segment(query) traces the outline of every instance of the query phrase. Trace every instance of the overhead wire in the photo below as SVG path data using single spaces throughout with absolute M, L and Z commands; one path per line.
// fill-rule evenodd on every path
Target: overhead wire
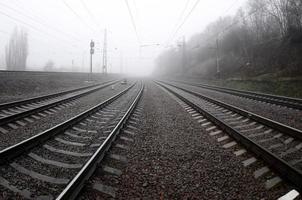
M 92 22 L 93 20 L 95 24 L 100 28 L 101 28 L 101 27 L 97 20 L 96 19 L 95 15 L 91 12 L 84 0 L 80 0 L 81 3 L 84 8 L 92 20 Z
M 188 14 L 187 14 L 182 22 L 178 27 L 172 36 L 172 37 L 169 41 L 173 40 L 175 36 L 176 36 L 178 32 L 182 27 L 191 15 L 198 5 L 200 1 L 201 0 L 196 0 L 196 1 L 191 9 Z
M 84 0 L 80 0 L 82 4 L 82 5 L 90 17 L 99 28 L 101 29 L 101 27 L 97 20 L 96 19 L 95 15 L 93 14 L 87 5 Z M 107 28 L 107 33 L 110 33 L 107 35 L 107 39 L 108 41 L 108 36 L 111 32 L 112 35 L 112 31 Z M 118 44 L 114 41 L 113 42 L 116 47 L 117 45 L 115 44 Z M 110 38 L 113 40 L 114 40 L 113 37 Z M 108 50 L 107 52 L 109 52 Z
M 234 22 L 224 28 L 220 31 L 218 32 L 214 35 L 208 38 L 208 40 L 215 39 L 215 40 L 222 34 L 227 31 L 240 22 L 241 21 L 234 21 Z M 257 8 L 248 14 L 248 15 L 242 17 L 246 20 L 249 16 L 250 17 L 255 14 L 262 9 L 264 9 L 263 7 L 259 7 Z M 234 4 L 230 6 L 229 9 L 232 7 L 233 7 Z M 200 46 L 199 44 L 198 46 Z
M 239 23 L 241 21 L 235 21 L 229 25 L 222 30 L 223 31 L 218 32 L 215 36 L 215 38 L 219 37 L 220 34 L 224 33 L 224 32 L 229 30 L 230 29 L 235 25 Z M 243 19 L 245 20 L 249 17 L 250 17 L 255 14 L 262 9 L 265 9 L 262 7 L 260 7 L 256 9 L 248 14 L 249 15 L 243 16 Z
M 235 0 L 231 5 L 232 6 L 230 6 L 224 11 L 222 15 L 226 15 L 236 4 L 239 0 Z
M 128 0 L 125 0 L 126 6 L 128 10 L 129 15 L 130 15 L 131 22 L 135 32 L 137 40 L 140 46 L 141 42 L 138 32 L 137 27 L 135 22 L 134 17 L 132 13 L 131 8 L 130 8 Z
M 38 42 L 40 43 L 38 44 L 44 43 L 42 44 L 49 45 L 49 43 L 40 38 L 37 38 L 30 36 L 30 39 L 34 40 Z M 11 33 L 7 32 L 9 31 L 0 30 L 0 33 L 5 34 L 3 35 L 11 36 Z M 58 43 L 58 45 L 61 45 L 61 43 Z M 63 48 L 63 45 L 62 46 Z
M 73 37 L 74 40 L 77 41 L 80 39 L 74 37 L 74 36 L 68 34 L 56 28 L 51 27 L 48 25 L 44 23 L 38 21 L 33 17 L 24 13 L 19 10 L 9 6 L 1 2 L 0 1 L 0 5 L 3 7 L 13 11 L 24 17 L 25 17 L 36 23 L 48 28 L 50 31 L 51 29 L 58 33 L 63 34 L 67 37 L 69 37 L 67 38 Z
M 33 18 L 38 19 L 43 23 L 47 25 L 50 23 L 48 21 L 49 17 L 46 18 L 44 17 L 43 16 L 44 13 L 38 12 L 42 10 L 37 11 L 34 6 L 29 7 L 25 7 L 19 4 L 24 3 L 24 1 L 20 0 L 15 0 L 15 2 L 14 6 L 19 8 L 20 9 L 25 11 L 25 9 L 30 12 Z M 69 35 L 74 38 L 78 38 L 76 39 L 80 40 L 79 38 L 83 37 L 76 32 L 67 32 L 69 33 L 64 32 L 64 33 Z M 56 26 L 52 26 L 52 28 L 56 30 L 61 31 L 58 27 L 57 29 L 58 23 Z
M 140 15 L 137 5 L 136 0 L 133 0 L 133 4 L 135 12 L 135 14 L 138 22 L 140 20 L 140 16 L 138 15 Z
M 61 0 L 64 5 L 79 19 L 82 23 L 92 31 L 93 34 L 95 31 L 89 24 L 87 24 L 85 20 L 71 7 L 65 0 Z
M 102 29 L 101 25 L 100 25 L 96 19 L 95 15 L 93 14 L 87 5 L 84 0 L 80 0 L 82 4 L 82 5 L 90 17 L 94 23 L 99 29 L 98 31 L 102 31 L 101 30 L 105 31 L 105 29 Z
M 55 35 L 44 30 L 46 28 L 44 28 L 40 26 L 36 26 L 37 24 L 45 26 L 49 26 L 44 23 L 40 21 L 38 21 L 33 17 L 18 10 L 0 2 L 0 5 L 8 10 L 10 10 L 16 12 L 21 16 L 25 17 L 31 20 L 34 24 L 19 18 L 19 17 L 7 13 L 2 10 L 0 10 L 0 15 L 2 15 L 6 17 L 31 29 L 43 36 L 43 39 L 41 38 L 37 38 L 30 36 L 30 38 L 38 41 L 43 43 L 47 45 L 49 45 L 49 43 L 43 40 L 45 37 L 46 36 L 52 39 L 58 40 L 61 41 L 65 41 L 60 43 L 55 44 L 64 47 L 61 45 L 66 45 L 71 46 L 74 48 L 78 46 L 67 40 L 59 37 Z M 57 29 L 53 28 L 53 30 L 59 33 L 63 34 L 69 38 L 74 36 L 68 34 Z M 11 34 L 5 31 L 0 30 L 1 34 L 11 35 Z M 48 27 L 47 27 L 50 31 L 52 29 Z M 74 40 L 79 40 L 78 38 Z
M 186 11 L 191 0 L 187 0 L 184 7 L 181 12 L 173 28 L 172 32 L 173 34 L 177 27 L 177 25 L 181 22 L 181 18 L 182 20 L 185 13 L 185 11 Z M 166 47 L 168 43 L 169 42 L 171 37 L 172 37 L 172 34 L 169 36 L 167 43 L 166 41 Z
M 7 17 L 8 18 L 19 23 L 23 24 L 32 29 L 40 33 L 43 33 L 43 37 L 45 35 L 53 39 L 56 38 L 58 40 L 59 40 L 63 41 L 69 45 L 74 46 L 72 47 L 76 47 L 78 45 L 72 44 L 70 44 L 70 41 L 65 41 L 64 39 L 60 38 L 42 30 L 41 30 L 38 28 L 34 26 L 33 25 L 23 21 L 24 20 L 21 20 L 15 17 L 13 17 L 4 12 L 0 10 L 0 14 Z

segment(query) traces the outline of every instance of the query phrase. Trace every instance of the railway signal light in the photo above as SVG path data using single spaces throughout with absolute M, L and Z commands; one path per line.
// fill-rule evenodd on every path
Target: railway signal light
M 91 48 L 94 48 L 95 44 L 93 40 L 91 40 L 90 45 Z
M 89 78 L 90 80 L 88 81 L 92 81 L 92 55 L 94 54 L 94 50 L 95 44 L 93 40 L 91 40 L 90 45 L 90 74 Z

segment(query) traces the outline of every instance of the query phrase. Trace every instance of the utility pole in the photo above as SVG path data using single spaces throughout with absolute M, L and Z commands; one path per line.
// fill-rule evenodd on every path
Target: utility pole
M 121 50 L 120 53 L 120 74 L 123 74 L 123 54 Z
M 104 33 L 104 37 L 103 52 L 103 73 L 106 74 L 107 72 L 107 29 L 105 29 Z
M 72 62 L 72 72 L 76 72 L 75 71 L 74 59 L 73 58 L 71 64 Z
M 94 53 L 94 47 L 95 45 L 93 40 L 91 40 L 90 45 L 90 74 L 89 81 L 92 81 L 92 56 Z
M 183 36 L 182 47 L 182 74 L 184 77 L 186 65 L 186 45 L 185 36 Z
M 86 71 L 85 66 L 85 51 L 83 51 L 82 56 L 82 66 L 80 71 L 83 72 L 85 72 Z
M 219 40 L 217 36 L 216 41 L 216 66 L 217 78 L 220 78 L 220 72 L 219 57 Z

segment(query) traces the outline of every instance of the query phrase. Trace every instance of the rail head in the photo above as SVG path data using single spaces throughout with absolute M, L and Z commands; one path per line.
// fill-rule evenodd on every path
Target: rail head
M 0 109 L 6 109 L 15 106 L 23 105 L 23 104 L 35 102 L 41 100 L 55 97 L 66 94 L 74 92 L 81 90 L 87 89 L 101 85 L 113 84 L 119 81 L 120 80 L 109 80 L 111 81 L 106 81 L 104 82 L 91 85 L 77 88 L 69 90 L 65 90 L 60 92 L 44 95 L 39 96 L 31 98 L 9 102 L 0 104 Z
M 259 145 L 228 125 L 223 122 L 194 103 L 166 86 L 163 83 L 155 82 L 159 85 L 163 87 L 173 94 L 192 107 L 219 127 L 226 132 L 236 140 L 248 149 L 268 163 L 269 163 L 272 168 L 279 172 L 282 177 L 286 180 L 294 184 L 301 193 L 302 191 L 302 171 L 295 168 L 291 166 L 285 161 L 272 153 L 263 147 Z
M 248 111 L 232 105 L 223 102 L 209 97 L 203 94 L 197 93 L 181 87 L 173 85 L 173 84 L 162 81 L 158 81 L 158 82 L 163 83 L 184 91 L 189 93 L 193 95 L 211 102 L 226 108 L 230 110 L 238 113 L 243 116 L 254 120 L 260 123 L 270 127 L 274 129 L 287 134 L 291 136 L 300 140 L 302 140 L 302 131 L 298 129 L 289 126 L 264 117 Z
M 88 116 L 109 104 L 131 89 L 137 83 L 133 83 L 132 85 L 110 98 L 89 109 L 79 114 L 74 117 L 59 124 L 51 128 L 33 136 L 14 145 L 4 149 L 0 151 L 0 165 L 8 162 L 12 159 L 20 155 L 36 146 L 52 137 L 60 132 L 64 131 L 75 124 L 84 119 Z
M 70 200 L 75 199 L 83 187 L 85 183 L 90 177 L 93 173 L 98 165 L 102 160 L 104 158 L 105 154 L 111 146 L 114 141 L 127 120 L 130 116 L 138 103 L 143 93 L 144 89 L 144 85 L 142 84 L 139 92 L 135 98 L 135 99 L 122 118 L 111 132 L 104 142 L 102 144 L 93 155 L 86 163 L 83 167 L 78 173 L 69 183 L 61 193 L 56 199 L 57 200 Z
M 118 81 L 112 81 L 110 82 L 105 84 L 101 84 L 98 86 L 94 86 L 95 88 L 91 87 L 93 88 L 88 91 L 85 91 L 79 94 L 74 94 L 74 95 L 64 99 L 58 100 L 49 104 L 43 105 L 36 108 L 35 108 L 18 113 L 7 116 L 0 119 L 0 126 L 4 125 L 9 123 L 23 118 L 35 113 L 52 108 L 63 103 L 67 101 L 70 101 L 74 99 L 79 98 L 83 96 L 87 95 L 91 93 L 99 90 L 114 84 Z
M 242 90 L 235 89 L 224 87 L 222 87 L 211 85 L 206 84 L 194 83 L 182 81 L 171 80 L 172 82 L 181 83 L 193 86 L 200 87 L 207 89 L 214 90 L 221 92 L 227 93 L 239 96 L 241 96 L 253 99 L 262 101 L 266 101 L 270 103 L 276 104 L 292 108 L 301 110 L 302 108 L 302 99 L 277 95 L 263 93 L 259 92 L 255 92 Z

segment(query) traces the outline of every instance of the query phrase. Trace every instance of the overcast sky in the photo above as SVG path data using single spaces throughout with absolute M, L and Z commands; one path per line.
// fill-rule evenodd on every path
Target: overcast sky
M 113 72 L 119 72 L 122 66 L 124 71 L 133 74 L 150 74 L 154 66 L 154 60 L 159 53 L 164 50 L 166 45 L 175 44 L 183 35 L 187 38 L 203 30 L 207 24 L 224 15 L 232 15 L 246 0 L 200 0 L 196 7 L 175 35 L 175 31 L 180 25 L 198 0 L 128 0 L 129 5 L 137 31 L 136 35 L 125 0 L 0 0 L 0 68 L 5 69 L 4 49 L 15 26 L 23 27 L 27 30 L 29 37 L 29 55 L 27 64 L 29 69 L 40 71 L 48 60 L 54 61 L 56 68 L 72 69 L 72 63 L 77 70 L 88 71 L 89 67 L 89 43 L 92 38 L 96 43 L 96 52 L 93 57 L 94 63 L 94 71 L 100 71 L 104 29 L 108 29 L 108 71 Z M 151 45 L 142 48 L 139 54 L 139 45 Z M 152 44 L 160 44 L 159 46 Z

